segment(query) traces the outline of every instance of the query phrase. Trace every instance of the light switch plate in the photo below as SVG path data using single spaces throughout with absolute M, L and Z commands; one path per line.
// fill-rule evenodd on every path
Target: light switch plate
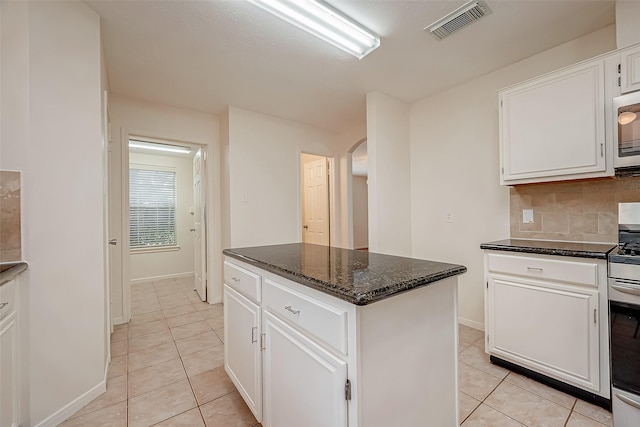
M 529 224 L 534 223 L 533 209 L 523 209 L 523 224 Z

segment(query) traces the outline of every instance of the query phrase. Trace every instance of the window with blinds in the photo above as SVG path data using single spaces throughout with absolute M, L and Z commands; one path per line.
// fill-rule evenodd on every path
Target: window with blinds
M 139 169 L 131 168 L 129 177 L 130 189 L 130 248 L 146 248 L 176 245 L 176 172 L 170 171 Z

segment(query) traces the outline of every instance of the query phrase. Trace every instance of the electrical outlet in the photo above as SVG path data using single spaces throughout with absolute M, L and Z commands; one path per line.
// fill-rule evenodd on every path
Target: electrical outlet
M 529 224 L 534 223 L 534 220 L 533 209 L 524 209 L 523 212 L 523 224 Z
M 453 223 L 453 216 L 451 211 L 446 211 L 444 214 L 444 222 L 447 223 Z

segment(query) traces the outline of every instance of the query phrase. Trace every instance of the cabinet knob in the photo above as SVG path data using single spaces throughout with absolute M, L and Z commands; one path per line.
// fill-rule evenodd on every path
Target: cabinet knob
M 235 282 L 239 282 L 240 280 L 240 279 L 236 277 L 232 277 L 231 279 Z

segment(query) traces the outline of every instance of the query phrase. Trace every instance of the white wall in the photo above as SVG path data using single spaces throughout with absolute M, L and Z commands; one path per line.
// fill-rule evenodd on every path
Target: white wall
M 23 366 L 28 366 L 26 384 L 29 395 L 25 405 L 29 410 L 22 425 L 57 424 L 77 409 L 83 398 L 104 390 L 105 370 L 105 311 L 102 176 L 100 26 L 99 16 L 81 2 L 21 2 L 10 4 L 2 2 L 2 169 L 22 169 L 23 227 L 23 256 L 31 264 L 21 283 L 22 308 L 26 309 L 27 317 L 20 337 L 27 340 L 27 353 L 21 359 Z
M 256 246 L 296 242 L 301 241 L 300 156 L 302 152 L 330 157 L 334 156 L 330 147 L 335 138 L 334 134 L 308 125 L 253 112 L 235 107 L 230 107 L 228 113 L 228 139 L 229 209 L 230 247 Z
M 615 28 L 610 26 L 606 28 L 415 103 L 411 107 L 411 181 L 413 256 L 462 264 L 468 267 L 468 272 L 459 278 L 459 314 L 462 322 L 482 329 L 484 323 L 483 290 L 483 254 L 479 247 L 482 242 L 509 237 L 509 188 L 499 186 L 498 112 L 497 91 L 501 88 L 605 52 L 615 48 Z M 444 215 L 449 210 L 453 216 L 453 223 L 444 223 Z
M 623 48 L 636 43 L 640 43 L 640 1 L 634 0 L 616 0 L 616 40 L 617 48 Z
M 410 176 L 409 105 L 381 93 L 374 92 L 367 95 L 367 125 L 369 197 L 369 249 L 373 252 L 404 256 L 411 256 L 411 205 Z
M 359 176 L 352 176 L 353 226 L 353 247 L 357 249 L 360 248 L 368 248 L 368 192 L 367 177 Z
M 352 194 L 352 152 L 359 143 L 366 139 L 366 119 L 363 118 L 362 122 L 354 124 L 351 128 L 337 135 L 333 145 L 333 150 L 337 153 L 336 157 L 335 166 L 337 170 L 337 186 L 339 190 L 338 198 L 340 210 L 340 214 L 336 221 L 336 229 L 339 229 L 341 238 L 334 239 L 332 246 L 348 248 L 353 248 L 353 217 Z
M 179 250 L 132 252 L 130 260 L 130 282 L 142 282 L 157 279 L 191 275 L 194 270 L 194 237 L 190 229 L 194 228 L 194 217 L 189 211 L 193 206 L 193 163 L 192 156 L 179 156 L 144 154 L 131 152 L 129 159 L 130 168 L 134 168 L 138 165 L 145 167 L 158 167 L 176 172 L 176 237 Z
M 122 169 L 122 165 L 128 165 L 128 134 L 203 145 L 207 147 L 208 155 L 207 202 L 210 208 L 207 215 L 208 229 L 207 234 L 208 246 L 208 271 L 209 276 L 207 300 L 211 303 L 220 302 L 222 298 L 222 273 L 220 199 L 221 186 L 220 179 L 220 128 L 219 118 L 210 114 L 134 99 L 118 94 L 111 94 L 110 106 L 112 137 L 110 179 L 110 221 L 113 236 L 120 235 L 123 265 L 125 276 L 130 274 L 128 244 L 122 236 L 122 229 L 128 227 L 128 218 L 121 214 L 124 210 L 120 202 L 123 192 L 128 192 L 128 168 Z M 120 288 L 112 288 L 114 305 L 112 306 L 114 321 L 120 323 L 128 321 L 128 313 L 122 303 L 130 283 L 120 283 Z

